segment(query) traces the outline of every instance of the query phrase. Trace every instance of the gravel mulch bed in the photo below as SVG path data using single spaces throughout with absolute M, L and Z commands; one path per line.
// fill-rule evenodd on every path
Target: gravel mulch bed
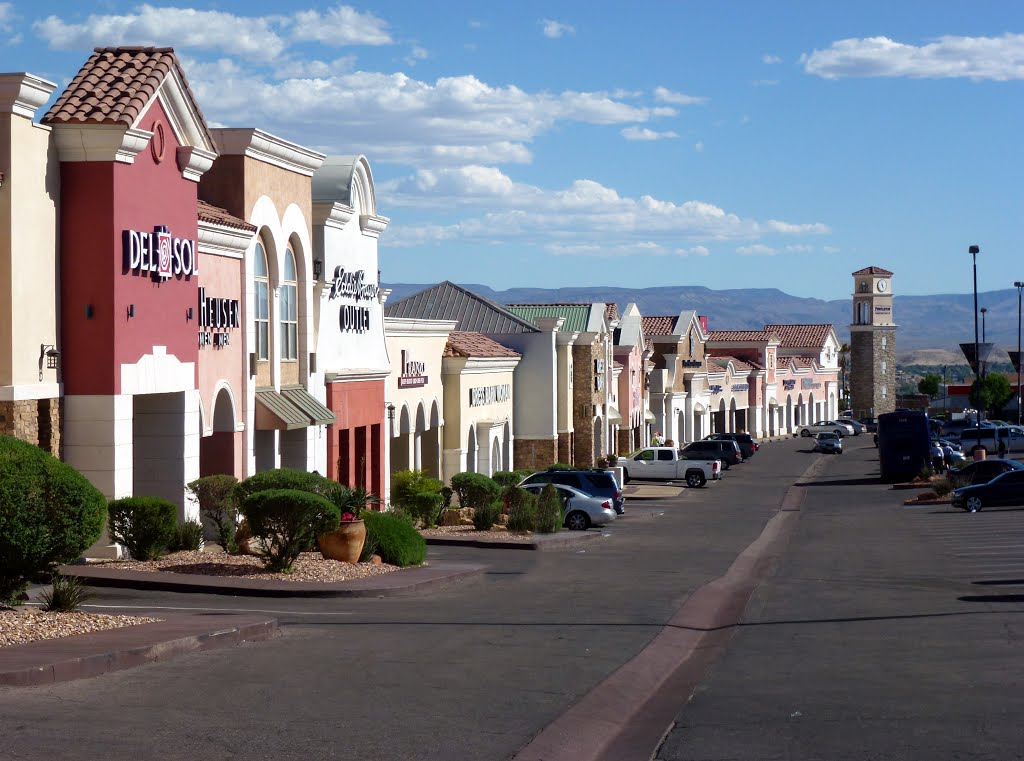
M 21 606 L 16 608 L 0 608 L 0 647 L 71 636 L 142 624 L 158 622 L 163 619 L 134 616 L 96 614 L 78 611 L 72 612 L 46 612 L 32 606 Z
M 205 552 L 176 552 L 154 561 L 121 560 L 117 561 L 100 561 L 89 565 L 132 571 L 161 572 L 214 576 L 243 577 L 250 579 L 324 583 L 344 581 L 369 577 L 400 570 L 399 566 L 367 563 L 352 564 L 326 559 L 318 552 L 301 553 L 288 574 L 267 572 L 259 558 L 255 556 Z
M 485 531 L 478 531 L 472 526 L 463 526 L 446 526 L 429 529 L 421 529 L 419 533 L 426 538 L 437 537 L 485 541 L 517 541 L 528 542 L 533 541 L 534 535 L 530 532 L 512 532 L 505 529 L 493 529 Z

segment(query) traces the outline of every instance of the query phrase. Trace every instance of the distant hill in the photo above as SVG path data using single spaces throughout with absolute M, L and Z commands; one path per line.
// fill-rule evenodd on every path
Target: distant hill
M 674 314 L 685 308 L 708 316 L 711 329 L 754 329 L 769 323 L 833 323 L 842 342 L 848 340 L 852 309 L 850 299 L 825 300 L 792 296 L 774 288 L 714 290 L 699 286 L 670 286 L 647 288 L 597 287 L 547 288 L 513 288 L 499 292 L 485 285 L 462 283 L 465 287 L 499 303 L 616 302 L 620 308 L 635 301 L 644 315 Z M 900 353 L 927 349 L 944 350 L 929 358 L 936 364 L 948 363 L 954 358 L 962 358 L 958 343 L 974 341 L 973 294 L 945 294 L 924 296 L 895 296 L 894 311 L 898 327 L 897 348 Z M 986 333 L 988 339 L 1004 350 L 1017 347 L 1017 292 L 1013 289 L 979 294 L 979 306 L 987 306 Z M 391 283 L 383 286 L 393 290 L 389 300 L 393 302 L 426 288 L 428 284 Z M 926 354 L 920 356 L 921 364 L 931 364 Z

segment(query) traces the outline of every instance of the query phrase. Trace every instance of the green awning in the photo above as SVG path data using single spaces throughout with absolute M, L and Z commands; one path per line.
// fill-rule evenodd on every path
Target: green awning
M 334 413 L 310 394 L 302 386 L 292 386 L 290 387 L 282 387 L 280 394 L 310 417 L 312 425 L 327 425 L 335 423 L 337 419 Z
M 260 430 L 293 430 L 314 425 L 324 425 L 334 423 L 336 419 L 335 415 L 327 408 L 310 395 L 302 387 L 287 387 L 278 392 L 271 388 L 256 389 L 256 412 L 255 429 Z

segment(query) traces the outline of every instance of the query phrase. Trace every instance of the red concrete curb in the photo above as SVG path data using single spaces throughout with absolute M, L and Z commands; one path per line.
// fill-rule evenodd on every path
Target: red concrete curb
M 707 669 L 724 649 L 751 596 L 778 559 L 797 524 L 806 489 L 796 483 L 788 489 L 777 513 L 768 521 L 758 538 L 739 554 L 724 575 L 697 589 L 647 646 L 544 729 L 513 758 L 518 761 L 649 761 L 653 747 L 662 739 L 683 702 L 690 696 Z M 814 477 L 830 461 L 820 457 L 805 470 L 799 481 Z
M 170 658 L 187 653 L 235 645 L 245 641 L 265 640 L 277 634 L 277 620 L 273 618 L 216 614 L 204 616 L 176 616 L 160 622 L 36 642 L 0 648 L 0 686 L 36 686 L 87 678 Z

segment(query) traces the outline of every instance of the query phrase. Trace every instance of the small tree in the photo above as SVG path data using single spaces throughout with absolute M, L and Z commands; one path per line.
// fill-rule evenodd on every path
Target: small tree
M 933 398 L 938 394 L 942 378 L 941 376 L 935 373 L 927 373 L 918 383 L 918 392 Z
M 129 497 L 110 501 L 108 508 L 108 527 L 111 538 L 116 542 L 124 546 L 131 557 L 136 560 L 148 561 L 157 559 L 165 553 L 174 541 L 177 528 L 177 506 L 168 500 L 157 497 Z
M 535 531 L 537 507 L 537 497 L 531 492 L 515 486 L 508 486 L 503 493 L 503 499 L 508 508 L 508 522 L 507 526 L 510 531 Z
M 217 537 L 217 542 L 227 553 L 236 553 L 238 548 L 234 538 L 237 527 L 237 506 L 234 499 L 234 489 L 238 481 L 233 475 L 220 474 L 203 477 L 187 484 L 188 490 L 198 501 L 202 518 L 213 527 Z
M 1012 395 L 1012 391 L 1009 382 L 1003 374 L 990 374 L 981 379 L 976 379 L 972 385 L 969 398 L 972 405 L 980 409 L 985 409 L 987 414 L 991 416 L 997 415 Z
M 563 523 L 562 504 L 557 490 L 550 482 L 544 488 L 540 494 L 536 520 L 536 530 L 540 533 L 553 533 L 559 530 Z
M 256 492 L 248 496 L 240 507 L 254 537 L 259 540 L 260 553 L 267 568 L 273 572 L 288 572 L 300 553 L 313 544 L 317 535 L 338 529 L 341 514 L 339 508 L 324 497 L 309 492 L 291 489 L 270 489 Z

